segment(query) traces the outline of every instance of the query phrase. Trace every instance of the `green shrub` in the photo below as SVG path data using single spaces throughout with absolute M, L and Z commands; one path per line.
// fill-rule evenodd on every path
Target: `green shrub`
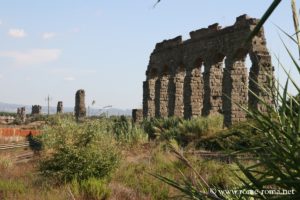
M 112 137 L 107 133 L 106 124 L 100 121 L 81 123 L 83 124 L 78 124 L 73 121 L 67 120 L 63 120 L 57 126 L 46 127 L 43 134 L 40 139 L 45 145 L 45 152 L 50 151 L 51 154 L 44 156 L 40 164 L 40 171 L 45 176 L 53 178 L 59 182 L 69 182 L 75 179 L 85 180 L 92 177 L 99 178 L 104 178 L 110 175 L 113 170 L 118 166 L 119 160 L 119 153 L 115 146 L 115 143 Z

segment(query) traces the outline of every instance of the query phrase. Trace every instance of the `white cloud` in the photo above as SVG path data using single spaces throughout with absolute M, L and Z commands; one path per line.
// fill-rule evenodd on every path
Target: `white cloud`
M 49 62 L 57 60 L 61 54 L 61 50 L 59 49 L 30 49 L 30 50 L 22 52 L 20 51 L 0 51 L 0 57 L 5 57 L 12 58 L 17 66 L 24 66 L 29 65 L 40 64 Z
M 64 80 L 67 81 L 74 81 L 75 79 L 76 78 L 72 76 L 71 76 L 64 77 Z
M 56 33 L 52 32 L 46 32 L 42 34 L 42 38 L 46 40 L 50 39 L 56 36 Z
M 23 38 L 27 35 L 25 31 L 22 29 L 11 29 L 8 31 L 8 35 L 15 38 Z

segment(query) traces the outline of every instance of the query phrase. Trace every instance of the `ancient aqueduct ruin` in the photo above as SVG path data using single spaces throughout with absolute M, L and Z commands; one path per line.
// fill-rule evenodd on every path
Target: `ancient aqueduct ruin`
M 148 67 L 146 73 L 146 81 L 143 82 L 143 109 L 135 112 L 143 112 L 143 118 L 176 116 L 180 117 L 189 118 L 196 116 L 207 116 L 213 114 L 220 113 L 224 115 L 224 121 L 225 125 L 230 125 L 233 123 L 245 120 L 246 115 L 236 103 L 256 109 L 264 110 L 264 107 L 260 104 L 255 96 L 249 90 L 253 91 L 256 95 L 264 99 L 269 103 L 273 103 L 273 101 L 264 89 L 270 91 L 273 84 L 273 73 L 274 69 L 271 63 L 271 58 L 266 46 L 266 41 L 263 30 L 248 43 L 244 42 L 257 24 L 259 20 L 243 15 L 237 18 L 233 26 L 222 28 L 217 24 L 210 25 L 209 27 L 190 32 L 190 39 L 183 41 L 181 36 L 158 43 L 151 55 Z M 247 54 L 251 58 L 252 65 L 249 73 L 246 66 L 245 61 Z

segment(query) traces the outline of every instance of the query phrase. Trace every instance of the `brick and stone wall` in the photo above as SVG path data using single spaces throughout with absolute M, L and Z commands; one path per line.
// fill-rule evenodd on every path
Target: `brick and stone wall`
M 246 117 L 245 113 L 237 104 L 247 107 L 263 110 L 265 109 L 257 100 L 250 90 L 270 103 L 274 102 L 264 90 L 271 91 L 274 78 L 270 55 L 266 47 L 266 41 L 263 29 L 250 42 L 246 43 L 247 38 L 259 21 L 259 19 L 249 18 L 246 14 L 236 18 L 235 24 L 231 26 L 223 28 L 217 24 L 210 25 L 209 27 L 190 32 L 190 39 L 183 41 L 181 36 L 158 43 L 152 53 L 146 73 L 146 79 L 143 83 L 143 114 L 144 118 L 175 116 L 189 118 L 196 116 L 205 116 L 213 114 L 220 113 L 224 115 L 224 121 L 227 126 L 237 122 L 244 121 Z M 245 61 L 247 55 L 249 55 L 252 65 L 248 71 Z

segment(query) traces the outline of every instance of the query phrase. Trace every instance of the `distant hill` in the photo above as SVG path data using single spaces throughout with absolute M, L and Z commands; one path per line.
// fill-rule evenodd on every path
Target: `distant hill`
M 103 114 L 104 113 L 110 115 L 108 116 L 115 115 L 124 115 L 131 116 L 131 111 L 130 109 L 126 109 L 110 108 L 106 109 L 94 108 L 90 108 L 89 111 L 88 115 L 92 116 L 97 115 Z M 15 113 L 17 112 L 17 108 L 21 107 L 25 107 L 26 113 L 29 114 L 31 113 L 31 105 L 12 104 L 0 102 L 0 112 L 10 112 Z M 64 112 L 69 112 L 67 113 L 74 112 L 74 108 L 72 107 L 64 107 Z M 50 114 L 55 114 L 56 112 L 56 107 L 51 107 L 49 108 Z M 42 106 L 42 113 L 44 113 L 46 114 L 48 110 L 47 106 Z

